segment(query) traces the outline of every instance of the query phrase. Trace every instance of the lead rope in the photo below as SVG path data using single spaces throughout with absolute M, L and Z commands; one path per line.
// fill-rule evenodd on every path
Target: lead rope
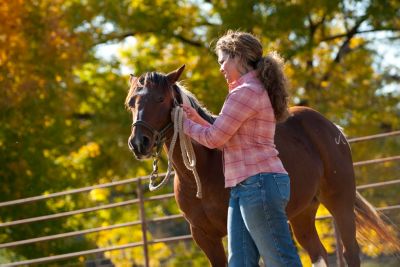
M 187 169 L 191 170 L 194 176 L 197 188 L 196 198 L 202 198 L 202 188 L 199 176 L 196 169 L 196 158 L 193 147 L 191 142 L 190 137 L 184 134 L 183 125 L 183 116 L 184 112 L 182 107 L 176 107 L 174 110 L 174 134 L 179 133 L 181 151 L 183 160 L 185 165 Z M 168 157 L 169 155 L 171 153 L 168 153 Z M 167 159 L 170 161 L 170 158 Z M 170 151 L 172 151 L 171 149 L 170 147 Z M 171 157 L 172 159 L 172 152 Z M 172 142 L 171 145 L 172 147 Z
M 159 155 L 161 151 L 161 147 L 157 149 L 157 150 L 153 163 L 153 171 L 150 177 L 149 189 L 150 191 L 154 191 L 160 188 L 166 184 L 170 179 L 172 170 L 172 158 L 173 152 L 177 139 L 178 134 L 176 130 L 175 129 L 175 123 L 174 126 L 174 133 L 171 141 L 170 148 L 168 152 L 168 165 L 167 172 L 163 180 L 157 185 L 153 185 L 154 180 L 158 177 L 158 161 Z
M 183 127 L 183 116 L 184 112 L 182 108 L 178 106 L 174 110 L 173 116 L 174 118 L 174 131 L 172 139 L 170 145 L 168 153 L 168 165 L 167 172 L 164 179 L 157 185 L 153 185 L 153 180 L 159 175 L 152 174 L 150 179 L 149 188 L 150 191 L 154 191 L 160 188 L 166 184 L 169 180 L 173 169 L 172 166 L 172 158 L 178 135 L 179 134 L 180 139 L 180 143 L 183 161 L 186 168 L 193 172 L 195 179 L 197 190 L 196 197 L 202 198 L 202 189 L 200 179 L 196 169 L 196 158 L 193 147 L 191 142 L 190 137 L 184 134 Z M 158 160 L 153 162 L 153 168 L 158 164 Z M 156 170 L 152 172 L 155 172 L 159 173 Z M 157 157 L 160 155 L 156 155 Z

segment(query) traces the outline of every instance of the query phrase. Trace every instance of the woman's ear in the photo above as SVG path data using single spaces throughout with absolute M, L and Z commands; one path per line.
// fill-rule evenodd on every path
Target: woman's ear
M 181 75 L 185 67 L 185 65 L 182 65 L 180 68 L 167 74 L 167 77 L 168 81 L 171 85 L 176 83 Z

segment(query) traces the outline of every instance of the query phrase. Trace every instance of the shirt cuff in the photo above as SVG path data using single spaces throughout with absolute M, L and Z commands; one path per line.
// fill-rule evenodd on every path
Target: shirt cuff
M 184 118 L 183 126 L 183 130 L 185 134 L 190 136 L 189 131 L 190 133 L 190 129 L 193 124 L 193 123 L 190 119 Z

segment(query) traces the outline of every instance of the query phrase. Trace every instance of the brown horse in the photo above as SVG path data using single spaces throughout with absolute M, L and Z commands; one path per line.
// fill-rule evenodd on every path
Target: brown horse
M 275 139 L 279 155 L 291 178 L 291 198 L 286 208 L 291 227 L 298 242 L 308 253 L 313 263 L 322 257 L 327 263 L 327 253 L 318 236 L 315 226 L 316 211 L 321 203 L 331 212 L 338 227 L 344 248 L 344 256 L 349 266 L 360 266 L 359 247 L 356 238 L 356 223 L 372 226 L 385 241 L 395 242 L 386 230 L 384 224 L 374 210 L 356 191 L 351 152 L 348 144 L 343 134 L 334 124 L 312 109 L 304 107 L 291 107 L 289 119 L 277 125 Z M 176 173 L 174 183 L 175 198 L 186 219 L 190 224 L 191 233 L 195 241 L 205 253 L 213 266 L 226 266 L 227 262 L 222 240 L 226 233 L 229 189 L 224 188 L 224 179 L 221 150 L 209 149 L 193 141 L 193 145 L 197 161 L 197 170 L 200 176 L 203 194 L 202 199 L 196 198 L 196 184 L 193 175 L 184 165 L 179 146 L 175 148 L 172 161 Z M 166 75 L 155 72 L 147 73 L 138 78 L 131 79 L 131 85 L 126 101 L 127 107 L 132 111 L 133 123 L 132 132 L 128 142 L 129 147 L 138 159 L 146 159 L 150 157 L 154 148 L 164 139 L 167 151 L 172 137 L 170 113 L 173 107 L 182 102 L 181 94 L 187 94 L 176 84 L 185 66 Z M 212 123 L 212 119 L 199 105 L 193 95 L 189 95 L 190 101 L 199 114 Z

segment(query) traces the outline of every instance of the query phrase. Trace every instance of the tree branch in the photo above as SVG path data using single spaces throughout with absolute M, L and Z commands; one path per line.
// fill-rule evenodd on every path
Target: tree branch
M 331 71 L 335 65 L 340 63 L 341 59 L 347 54 L 351 52 L 352 50 L 350 47 L 350 42 L 353 37 L 357 34 L 358 30 L 362 23 L 368 19 L 369 15 L 370 14 L 365 14 L 359 18 L 355 24 L 343 37 L 346 37 L 339 49 L 334 59 L 331 63 L 326 72 L 322 76 L 317 88 L 317 89 L 321 89 L 322 82 L 328 81 L 329 80 Z
M 117 34 L 111 33 L 113 34 L 102 35 L 100 39 L 95 42 L 94 42 L 93 46 L 99 45 L 110 41 L 120 41 L 128 37 L 137 35 L 139 33 L 137 32 L 126 32 L 121 34 Z
M 367 30 L 360 31 L 356 31 L 354 35 L 358 35 L 359 34 L 375 32 L 384 31 L 391 31 L 395 32 L 400 31 L 400 28 L 386 28 L 382 27 L 384 28 L 378 28 Z M 335 39 L 346 37 L 349 34 L 347 33 L 343 33 L 335 35 L 334 35 L 324 38 L 320 40 L 321 42 L 334 40 Z
M 392 74 L 387 74 L 383 76 L 385 77 L 383 78 L 385 78 L 387 82 L 394 83 L 394 82 L 399 83 L 400 81 L 400 75 Z
M 72 113 L 72 115 L 71 115 L 73 119 L 84 120 L 90 120 L 94 118 L 95 116 L 95 114 L 93 113 L 84 113 L 74 112 L 76 113 Z
M 179 35 L 175 35 L 175 34 L 171 37 L 173 37 L 183 42 L 196 47 L 204 47 L 204 44 L 200 42 L 183 37 L 185 36 Z
M 359 28 L 362 23 L 368 19 L 369 15 L 370 14 L 366 14 L 361 17 L 358 20 L 350 31 L 349 30 L 346 36 L 346 40 L 344 41 L 339 49 L 334 61 L 335 62 L 339 63 L 341 59 L 342 59 L 344 55 L 350 52 L 350 48 L 349 45 L 352 38 L 356 35 Z
M 313 54 L 314 42 L 315 34 L 317 30 L 320 25 L 323 25 L 326 17 L 325 13 L 320 20 L 316 22 L 313 21 L 310 14 L 308 14 L 307 17 L 309 24 L 309 30 L 308 51 L 308 58 L 306 62 L 307 70 L 311 73 L 310 77 L 314 76 L 314 69 Z M 314 86 L 313 81 L 310 80 L 306 82 L 305 87 L 306 89 L 310 88 Z
M 103 35 L 101 39 L 95 42 L 93 45 L 94 46 L 105 43 L 111 41 L 121 41 L 128 37 L 133 36 L 140 34 L 147 33 L 155 33 L 150 31 L 148 32 L 139 32 L 141 33 L 135 32 L 127 32 L 119 34 L 113 34 Z M 198 41 L 190 39 L 178 34 L 172 34 L 171 38 L 172 37 L 177 39 L 184 43 L 197 47 L 204 47 L 204 44 Z

